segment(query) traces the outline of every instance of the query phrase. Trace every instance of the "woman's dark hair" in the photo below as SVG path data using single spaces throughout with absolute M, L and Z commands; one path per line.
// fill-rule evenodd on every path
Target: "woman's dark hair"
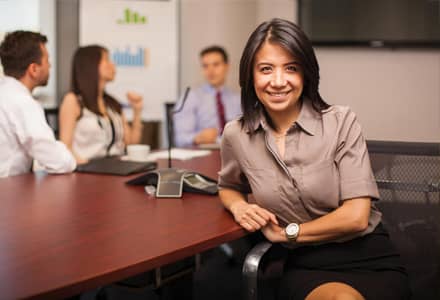
M 72 68 L 72 72 L 71 89 L 74 94 L 81 97 L 81 105 L 98 115 L 102 115 L 98 107 L 98 94 L 99 72 L 99 66 L 103 53 L 109 51 L 105 48 L 98 45 L 91 45 L 89 46 L 81 47 L 77 49 L 73 57 Z M 105 92 L 104 92 L 103 97 L 105 104 L 113 110 L 120 114 L 122 111 L 121 104 L 114 98 Z
M 24 76 L 29 65 L 33 63 L 41 64 L 42 54 L 41 45 L 44 45 L 47 41 L 46 36 L 36 32 L 18 30 L 7 34 L 0 46 L 0 58 L 3 66 L 3 70 L 6 75 L 19 79 Z
M 241 103 L 243 114 L 241 121 L 243 127 L 252 132 L 257 121 L 264 108 L 260 103 L 255 91 L 253 75 L 255 56 L 258 51 L 265 42 L 276 44 L 281 46 L 297 59 L 303 70 L 304 76 L 304 85 L 301 97 L 302 101 L 311 101 L 313 109 L 320 112 L 330 106 L 321 98 L 318 90 L 319 82 L 319 66 L 313 49 L 311 43 L 305 34 L 298 26 L 291 22 L 281 19 L 276 18 L 259 25 L 249 38 L 245 47 L 240 61 L 239 80 L 241 91 Z

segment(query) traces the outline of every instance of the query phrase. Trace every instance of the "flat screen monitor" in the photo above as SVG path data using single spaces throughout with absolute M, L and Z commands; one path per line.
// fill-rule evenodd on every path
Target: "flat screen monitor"
M 299 23 L 312 41 L 315 46 L 362 46 L 385 47 L 440 47 L 440 0 L 298 0 Z

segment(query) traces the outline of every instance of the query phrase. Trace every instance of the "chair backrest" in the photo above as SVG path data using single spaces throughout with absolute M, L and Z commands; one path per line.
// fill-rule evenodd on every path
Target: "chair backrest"
M 412 203 L 440 204 L 440 143 L 391 142 L 381 141 L 368 141 L 368 147 L 371 159 L 372 165 L 378 185 L 381 190 L 381 201 L 388 201 Z
M 58 139 L 59 133 L 59 129 L 58 118 L 59 108 L 57 107 L 53 108 L 44 108 L 44 112 L 45 116 L 47 122 L 54 132 L 55 135 Z
M 383 212 L 383 222 L 390 233 L 391 238 L 400 253 L 409 273 L 411 289 L 413 293 L 412 299 L 440 299 L 439 281 L 440 275 L 440 143 L 422 143 L 378 141 L 367 141 L 372 166 L 381 195 L 380 201 L 374 204 Z M 243 269 L 244 299 L 250 300 L 265 299 L 274 299 L 273 295 L 276 285 L 270 286 L 270 292 L 260 288 L 258 281 L 263 280 L 264 286 L 268 287 L 268 277 L 280 278 L 281 274 L 264 274 L 265 269 L 263 255 L 269 255 L 270 243 L 264 242 L 252 248 L 245 260 Z M 273 260 L 269 259 L 269 264 L 273 264 Z
M 174 127 L 173 114 L 175 103 L 170 102 L 166 102 L 165 104 L 166 122 L 165 127 L 166 125 L 167 138 L 170 140 L 166 141 L 171 144 L 171 147 L 174 147 L 175 145 Z
M 376 204 L 383 214 L 383 223 L 388 228 L 391 238 L 398 249 L 408 270 L 411 285 L 414 295 L 413 299 L 440 299 L 438 284 L 440 274 L 440 143 L 391 142 L 385 141 L 368 141 L 367 143 L 373 169 L 380 192 L 381 200 Z

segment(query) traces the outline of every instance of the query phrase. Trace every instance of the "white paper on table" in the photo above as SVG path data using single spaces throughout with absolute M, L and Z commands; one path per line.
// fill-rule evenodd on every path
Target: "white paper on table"
M 209 150 L 199 150 L 187 149 L 173 148 L 171 151 L 171 158 L 173 159 L 184 160 L 192 159 L 193 158 L 206 156 L 210 154 L 212 152 Z M 168 157 L 168 150 L 164 150 L 162 151 L 154 152 L 150 154 L 149 153 L 148 160 L 167 159 Z

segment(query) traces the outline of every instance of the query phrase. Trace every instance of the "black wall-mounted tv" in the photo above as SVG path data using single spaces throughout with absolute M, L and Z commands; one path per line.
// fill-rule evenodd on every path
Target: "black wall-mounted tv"
M 299 24 L 307 34 L 315 46 L 357 46 L 380 47 L 403 47 L 440 48 L 440 0 L 298 0 Z

